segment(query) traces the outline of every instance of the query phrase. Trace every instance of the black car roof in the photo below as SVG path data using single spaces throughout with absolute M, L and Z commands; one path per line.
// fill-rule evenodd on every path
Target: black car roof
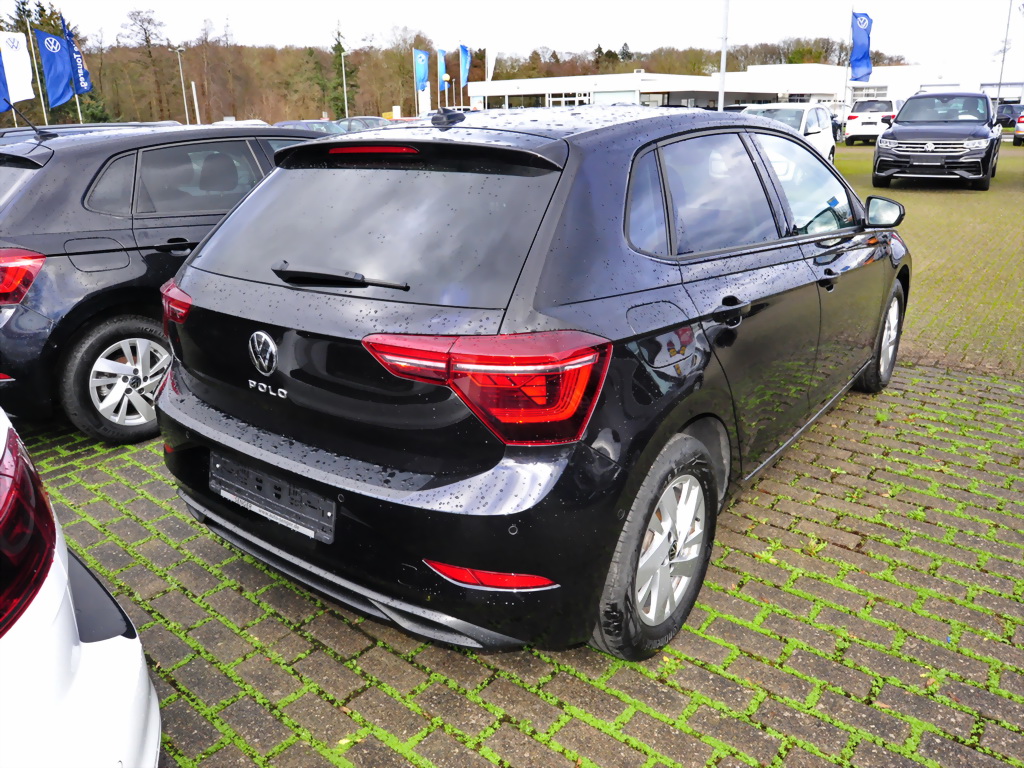
M 3 154 L 26 155 L 32 152 L 32 148 L 40 143 L 57 154 L 87 152 L 100 145 L 105 152 L 115 152 L 182 141 L 213 138 L 282 137 L 311 138 L 322 137 L 322 133 L 302 129 L 261 126 L 224 127 L 216 126 L 172 126 L 168 127 L 127 127 L 122 130 L 116 129 L 60 136 L 39 141 L 32 135 L 26 136 L 25 141 L 5 146 L 0 150 Z
M 582 145 L 630 136 L 639 144 L 670 134 L 719 126 L 740 126 L 779 127 L 774 121 L 733 112 L 711 112 L 699 109 L 646 107 L 635 105 L 592 105 L 577 107 L 535 108 L 457 113 L 465 119 L 437 125 L 426 122 L 400 123 L 366 131 L 320 138 L 318 143 L 382 143 L 399 140 L 420 141 L 446 141 L 473 144 L 490 144 L 541 153 L 545 145 L 562 141 Z M 291 153 L 292 147 L 278 151 L 278 160 Z

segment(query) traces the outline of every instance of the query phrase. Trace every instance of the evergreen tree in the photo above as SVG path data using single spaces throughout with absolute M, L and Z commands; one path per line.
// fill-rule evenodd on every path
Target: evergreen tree
M 350 114 L 354 104 L 355 95 L 358 91 L 357 69 L 345 54 L 347 53 L 340 30 L 336 30 L 331 50 L 332 56 L 332 67 L 334 75 L 331 84 L 330 107 L 334 114 L 335 119 L 343 118 L 346 113 L 346 99 Z
M 623 43 L 618 55 L 621 61 L 632 61 L 634 57 L 627 43 Z

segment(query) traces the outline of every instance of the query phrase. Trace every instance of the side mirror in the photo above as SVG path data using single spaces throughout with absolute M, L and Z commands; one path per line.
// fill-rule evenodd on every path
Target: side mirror
M 892 117 L 888 115 L 884 115 L 886 116 L 882 116 L 881 121 L 883 124 L 891 126 L 892 122 Z
M 905 209 L 903 205 L 887 198 L 871 196 L 867 198 L 867 225 L 871 227 L 895 227 L 901 223 L 905 215 Z
M 805 129 L 804 136 L 808 136 L 820 133 L 821 131 L 820 127 L 816 127 L 812 128 Z

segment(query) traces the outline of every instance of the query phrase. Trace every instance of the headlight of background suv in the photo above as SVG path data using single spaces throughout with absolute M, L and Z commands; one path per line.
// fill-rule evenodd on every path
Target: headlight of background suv
M 988 139 L 979 139 L 975 140 L 964 141 L 964 145 L 966 149 L 971 150 L 985 149 L 988 144 Z
M 878 138 L 877 141 L 877 146 L 880 148 L 884 148 L 889 149 L 898 147 L 898 141 L 892 139 Z

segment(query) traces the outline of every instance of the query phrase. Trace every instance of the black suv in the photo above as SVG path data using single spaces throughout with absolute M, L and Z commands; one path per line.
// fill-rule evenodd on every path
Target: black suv
M 632 106 L 435 115 L 434 124 L 400 126 L 310 143 L 277 152 L 278 168 L 215 230 L 163 292 L 174 362 L 157 403 L 167 463 L 192 514 L 242 549 L 349 606 L 427 637 L 472 647 L 565 646 L 589 640 L 624 659 L 650 656 L 674 635 L 694 602 L 709 561 L 717 513 L 736 488 L 749 481 L 854 383 L 872 392 L 885 386 L 893 369 L 911 277 L 908 249 L 892 228 L 903 217 L 900 204 L 872 197 L 865 208 L 840 175 L 797 134 L 773 121 L 741 115 Z
M 882 118 L 890 127 L 882 133 L 876 143 L 872 181 L 874 187 L 887 188 L 894 178 L 932 178 L 969 180 L 974 189 L 987 190 L 996 175 L 1001 136 L 1001 131 L 988 96 L 982 93 L 925 93 L 916 95 L 907 100 L 894 119 Z
M 309 131 L 194 127 L 106 130 L 0 146 L 0 406 L 14 414 L 32 417 L 46 416 L 56 401 L 76 426 L 92 436 L 114 442 L 133 441 L 157 434 L 153 404 L 155 390 L 170 360 L 160 323 L 160 285 L 173 276 L 191 250 L 236 202 L 271 170 L 274 150 L 320 135 Z

